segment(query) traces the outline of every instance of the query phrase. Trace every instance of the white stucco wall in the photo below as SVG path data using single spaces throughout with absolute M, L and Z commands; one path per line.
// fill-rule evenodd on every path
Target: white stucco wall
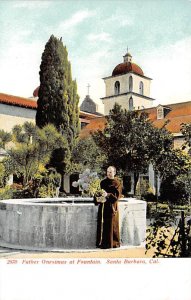
M 22 125 L 22 124 L 27 121 L 36 123 L 35 122 L 36 110 L 32 109 L 14 106 L 4 104 L 0 104 L 0 129 L 2 129 L 9 132 L 12 130 L 13 126 L 18 125 Z
M 139 93 L 139 85 L 142 80 L 144 87 L 144 95 L 148 97 L 150 97 L 150 84 L 151 80 L 147 78 L 131 73 L 129 73 L 127 74 L 122 75 L 106 78 L 104 79 L 105 85 L 105 96 L 107 97 L 115 95 L 115 82 L 118 81 L 120 82 L 120 94 L 129 92 L 129 77 L 132 76 L 133 80 L 133 90 L 131 90 L 135 93 Z
M 107 98 L 103 100 L 102 99 L 104 106 L 104 115 L 108 115 L 110 111 L 113 107 L 115 103 L 117 103 L 123 107 L 123 108 L 128 110 L 129 108 L 129 97 L 127 95 L 123 95 L 121 96 L 114 97 L 110 98 Z
M 108 98 L 102 100 L 104 105 L 104 114 L 108 116 L 109 112 L 113 107 L 115 103 L 117 103 L 122 106 L 123 109 L 125 109 L 129 110 L 129 100 L 132 95 L 133 101 L 133 106 L 135 110 L 152 107 L 153 103 L 154 102 L 146 98 L 140 96 L 136 96 L 132 94 L 127 94 L 129 95 L 124 95 Z

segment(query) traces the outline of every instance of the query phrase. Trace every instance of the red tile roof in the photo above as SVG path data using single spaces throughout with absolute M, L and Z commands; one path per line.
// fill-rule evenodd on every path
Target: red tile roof
M 166 127 L 171 133 L 179 133 L 181 128 L 181 124 L 184 123 L 190 124 L 191 122 L 191 101 L 186 102 L 178 103 L 177 103 L 165 105 L 164 107 L 168 107 L 170 110 L 163 119 L 159 120 L 157 120 L 157 107 L 141 110 L 146 112 L 149 114 L 149 118 L 153 123 L 155 127 L 161 128 L 168 119 L 170 121 L 169 122 Z
M 103 130 L 105 128 L 106 122 L 107 122 L 105 117 L 100 117 L 92 119 L 91 119 L 89 124 L 87 125 L 81 130 L 80 135 L 81 138 L 84 138 L 88 136 L 92 133 L 99 130 Z
M 28 108 L 37 109 L 37 103 L 36 99 L 33 99 L 21 97 L 10 95 L 2 93 L 0 93 L 0 103 L 16 106 Z M 94 114 L 82 111 L 80 111 L 80 117 L 83 119 L 88 119 L 86 120 L 93 119 L 99 115 L 99 113 Z
M 36 109 L 37 107 L 37 102 L 34 100 L 29 99 L 31 98 L 26 98 L 10 95 L 2 93 L 0 93 L 0 103 L 13 105 L 22 107 Z
M 166 127 L 171 133 L 180 133 L 181 125 L 182 123 L 191 124 L 191 101 L 187 102 L 185 102 L 166 105 L 164 105 L 168 107 L 172 110 L 164 117 L 166 118 L 159 120 L 157 120 L 157 107 L 150 108 L 142 110 L 141 111 L 148 113 L 149 117 L 149 119 L 154 123 L 152 124 L 158 128 L 159 128 L 163 127 L 166 121 L 169 120 L 169 122 Z M 98 130 L 103 130 L 105 126 L 107 120 L 103 117 L 100 118 L 96 118 L 89 121 L 91 122 L 83 128 L 80 134 L 82 138 L 86 137 L 92 133 Z

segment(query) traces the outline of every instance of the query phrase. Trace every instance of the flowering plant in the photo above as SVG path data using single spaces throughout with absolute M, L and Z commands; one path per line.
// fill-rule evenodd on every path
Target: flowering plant
M 93 196 L 95 192 L 99 189 L 100 185 L 100 180 L 98 177 L 97 172 L 92 172 L 88 169 L 86 169 L 83 173 L 79 175 L 79 179 L 78 181 L 74 181 L 72 184 L 73 187 L 78 187 L 79 185 L 79 190 L 82 191 L 83 196 L 84 194 L 88 196 Z

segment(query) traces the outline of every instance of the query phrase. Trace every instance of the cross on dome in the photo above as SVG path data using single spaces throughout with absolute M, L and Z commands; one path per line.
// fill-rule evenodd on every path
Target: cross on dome
M 87 94 L 89 97 L 89 90 L 91 86 L 88 82 L 87 89 Z

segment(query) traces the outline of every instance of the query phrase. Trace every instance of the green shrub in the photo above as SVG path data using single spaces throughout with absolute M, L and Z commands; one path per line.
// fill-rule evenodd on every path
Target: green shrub
M 4 165 L 1 163 L 0 164 L 0 187 L 4 187 L 5 186 L 6 178 Z
M 182 176 L 176 178 L 172 177 L 169 177 L 161 183 L 160 192 L 160 201 L 164 202 L 168 202 L 172 204 L 183 205 L 188 203 L 189 197 L 190 196 L 189 193 L 187 186 L 186 178 L 185 178 Z
M 150 218 L 152 211 L 152 204 L 151 203 L 147 203 L 146 217 L 149 218 Z
M 146 193 L 143 195 L 142 194 L 142 198 L 148 202 L 155 202 L 157 200 L 157 196 L 152 193 L 148 193 L 150 192 Z
M 153 190 L 150 186 L 149 184 L 147 188 L 148 189 L 143 190 L 143 193 L 141 194 L 141 198 L 147 201 L 148 202 L 155 202 L 157 200 L 157 196 L 155 195 Z
M 38 193 L 38 198 L 42 198 L 53 197 L 52 193 L 51 193 L 50 189 L 47 189 L 49 188 L 45 185 L 41 185 L 39 188 Z
M 9 188 L 11 187 L 7 186 L 3 188 L 0 188 L 0 200 L 11 199 L 13 198 L 13 190 Z
M 13 190 L 13 199 L 21 199 L 30 198 L 34 198 L 34 196 L 32 192 L 29 188 L 26 188 L 22 190 Z
M 56 196 L 56 190 L 60 185 L 61 177 L 59 173 L 58 174 L 54 168 L 46 169 L 47 168 L 42 168 L 34 177 L 32 181 L 32 187 L 31 185 L 32 192 L 35 198 L 44 198 L 51 197 L 51 198 Z

